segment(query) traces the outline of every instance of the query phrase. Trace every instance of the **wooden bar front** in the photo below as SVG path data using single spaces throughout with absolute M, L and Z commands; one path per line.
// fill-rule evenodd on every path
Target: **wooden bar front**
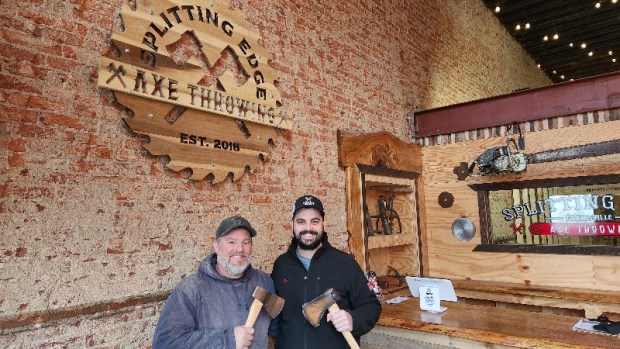
M 580 348 L 620 348 L 620 337 L 572 331 L 573 326 L 579 321 L 578 317 L 472 305 L 463 303 L 442 302 L 442 305 L 447 306 L 448 310 L 442 314 L 434 314 L 419 310 L 419 300 L 415 297 L 398 304 L 384 304 L 382 314 L 377 327 L 365 337 L 372 343 L 372 338 L 389 332 L 389 336 L 407 337 L 407 332 L 422 334 L 423 341 L 432 344 L 458 348 L 464 347 L 473 348 Z M 397 332 L 389 331 L 394 328 L 409 330 Z M 445 336 L 449 337 L 446 343 Z

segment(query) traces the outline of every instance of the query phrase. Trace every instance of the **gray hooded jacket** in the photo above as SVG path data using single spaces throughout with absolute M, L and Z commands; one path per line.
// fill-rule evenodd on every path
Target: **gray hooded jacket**
M 252 294 L 256 286 L 260 286 L 270 292 L 274 292 L 274 285 L 269 275 L 249 266 L 240 279 L 229 279 L 220 275 L 215 268 L 217 257 L 214 253 L 206 257 L 199 266 L 199 272 L 189 276 L 178 285 L 168 299 L 159 319 L 154 335 L 152 349 L 198 348 L 205 349 L 220 349 L 235 348 L 234 327 L 245 324 L 253 298 Z M 268 347 L 268 330 L 272 319 L 262 310 L 254 326 L 255 331 L 251 349 L 264 349 Z

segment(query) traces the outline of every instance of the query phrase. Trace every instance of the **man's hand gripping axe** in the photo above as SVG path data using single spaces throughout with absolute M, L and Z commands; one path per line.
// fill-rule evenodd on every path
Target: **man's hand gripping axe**
M 253 294 L 254 300 L 250 308 L 249 312 L 248 317 L 245 324 L 246 327 L 253 327 L 254 324 L 262 308 L 264 308 L 267 313 L 271 318 L 275 318 L 281 311 L 283 307 L 284 303 L 284 299 L 274 294 L 267 291 L 259 286 L 256 286 Z
M 322 295 L 302 305 L 302 311 L 305 317 L 314 327 L 318 327 L 323 316 L 327 309 L 331 315 L 340 310 L 340 309 L 336 302 L 340 298 L 336 291 L 332 288 L 325 291 Z M 351 349 L 360 349 L 360 348 L 350 331 L 344 331 L 343 334 Z

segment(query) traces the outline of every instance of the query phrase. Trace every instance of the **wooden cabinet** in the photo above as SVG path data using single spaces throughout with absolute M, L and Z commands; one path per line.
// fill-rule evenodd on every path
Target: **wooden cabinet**
M 345 183 L 347 199 L 347 226 L 350 234 L 349 241 L 350 250 L 364 271 L 375 271 L 378 276 L 391 275 L 422 275 L 422 252 L 423 244 L 420 233 L 420 209 L 418 202 L 421 166 L 420 146 L 415 144 L 408 144 L 387 133 L 378 133 L 358 136 L 339 135 L 339 163 L 345 170 Z M 390 208 L 391 224 L 391 234 L 385 234 L 379 216 L 382 203 Z

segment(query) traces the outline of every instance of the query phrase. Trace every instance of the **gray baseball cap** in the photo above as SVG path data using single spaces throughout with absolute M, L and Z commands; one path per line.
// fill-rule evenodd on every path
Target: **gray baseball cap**
M 251 237 L 256 236 L 256 231 L 246 219 L 240 216 L 236 215 L 227 218 L 222 221 L 216 231 L 215 237 L 218 239 L 222 236 L 226 235 L 228 233 L 232 230 L 238 228 L 244 228 L 250 233 Z

